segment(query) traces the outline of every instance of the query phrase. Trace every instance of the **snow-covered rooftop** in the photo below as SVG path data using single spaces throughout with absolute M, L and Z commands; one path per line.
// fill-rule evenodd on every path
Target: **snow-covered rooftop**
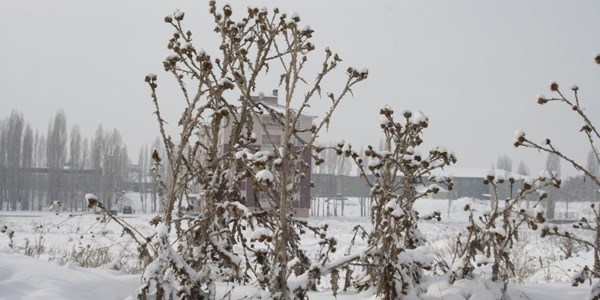
M 485 178 L 489 174 L 490 170 L 489 168 L 464 168 L 450 167 L 446 167 L 443 169 L 437 169 L 432 172 L 433 175 L 438 175 L 449 176 L 455 178 Z M 522 175 L 515 173 L 499 169 L 494 169 L 494 174 L 502 176 L 506 178 L 512 177 L 516 179 L 522 179 L 526 177 Z

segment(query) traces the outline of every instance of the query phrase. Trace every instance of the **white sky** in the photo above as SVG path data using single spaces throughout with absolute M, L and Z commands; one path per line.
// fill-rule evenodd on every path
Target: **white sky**
M 573 82 L 579 84 L 581 98 L 591 118 L 600 121 L 600 67 L 593 62 L 594 53 L 600 52 L 600 1 L 590 1 L 312 1 L 231 1 L 236 16 L 244 15 L 246 5 L 278 7 L 287 12 L 297 12 L 315 31 L 314 43 L 318 46 L 312 61 L 318 67 L 321 50 L 327 45 L 344 59 L 339 75 L 349 66 L 369 68 L 370 78 L 355 89 L 354 96 L 343 103 L 323 141 L 345 139 L 358 146 L 369 143 L 377 145 L 379 140 L 378 109 L 388 103 L 397 111 L 408 109 L 422 110 L 431 120 L 424 137 L 428 146 L 442 144 L 457 154 L 459 167 L 489 168 L 502 153 L 512 157 L 515 170 L 520 160 L 524 160 L 535 175 L 543 167 L 546 156 L 527 149 L 515 149 L 512 145 L 515 130 L 522 129 L 537 140 L 548 136 L 566 152 L 584 162 L 589 148 L 578 130 L 582 124 L 570 110 L 554 105 L 538 106 L 535 95 L 542 93 L 549 96 L 549 80 L 557 80 L 566 93 Z M 171 80 L 162 70 L 162 61 L 168 54 L 166 44 L 172 31 L 162 19 L 177 8 L 187 13 L 185 22 L 194 33 L 195 45 L 214 53 L 216 38 L 205 1 L 0 1 L 0 118 L 8 117 L 12 109 L 23 112 L 25 117 L 35 128 L 45 132 L 50 118 L 60 109 L 65 111 L 70 126 L 77 122 L 85 136 L 90 137 L 101 122 L 105 128 L 117 128 L 128 142 L 132 159 L 136 162 L 139 145 L 151 142 L 158 133 L 144 76 L 150 72 L 159 74 L 159 96 L 172 125 L 177 123 L 176 114 L 182 107 L 182 100 Z M 274 74 L 259 85 L 259 90 L 268 93 L 278 84 Z M 574 174 L 574 170 L 563 165 L 563 173 Z M 335 77 L 329 87 L 335 90 Z M 312 114 L 319 115 L 318 104 Z

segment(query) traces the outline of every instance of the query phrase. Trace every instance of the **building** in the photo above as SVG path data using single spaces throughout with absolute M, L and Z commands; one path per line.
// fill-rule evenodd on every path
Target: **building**
M 442 175 L 452 177 L 454 185 L 452 191 L 448 191 L 442 188 L 438 194 L 431 195 L 431 198 L 438 199 L 456 199 L 467 197 L 486 200 L 490 198 L 492 193 L 490 185 L 485 185 L 483 182 L 488 173 L 488 169 L 447 167 L 447 168 L 434 171 L 436 175 Z M 330 197 L 337 194 L 348 197 L 370 197 L 370 190 L 365 180 L 357 176 L 351 176 L 327 174 L 313 174 L 313 179 L 315 187 L 315 195 L 319 197 Z M 500 170 L 494 170 L 495 174 L 503 176 L 507 181 L 510 176 L 516 180 L 517 186 L 521 187 L 525 176 Z M 516 196 L 517 188 L 510 191 L 509 184 L 506 183 L 499 186 L 499 199 L 505 199 L 510 196 L 512 191 L 512 197 Z M 428 185 L 427 178 L 423 177 L 423 184 Z M 400 180 L 401 176 L 397 178 Z
M 277 147 L 281 147 L 284 136 L 284 129 L 282 125 L 277 122 L 272 118 L 271 114 L 266 113 L 259 116 L 253 116 L 253 122 L 252 126 L 257 142 L 249 147 L 255 151 L 272 151 Z M 303 154 L 303 159 L 309 167 L 300 183 L 300 190 L 297 194 L 293 196 L 292 207 L 295 216 L 302 217 L 308 217 L 310 212 L 311 194 L 312 158 L 310 150 Z M 279 104 L 278 99 L 278 91 L 274 89 L 271 95 L 266 95 L 262 92 L 257 96 L 252 96 L 251 100 L 255 102 L 259 102 L 276 112 L 285 112 L 285 106 Z M 246 206 L 252 209 L 256 206 L 256 202 L 261 200 L 260 194 L 252 192 L 253 178 L 248 178 L 242 187 L 242 196 L 246 198 Z M 222 150 L 227 151 L 229 147 L 227 143 L 233 129 L 233 123 L 224 121 L 223 125 L 219 133 L 219 140 L 222 145 Z M 295 125 L 298 130 L 310 129 L 313 124 L 314 117 L 305 115 L 300 115 Z M 310 140 L 311 136 L 310 131 L 297 133 L 299 137 L 304 140 Z M 292 140 L 293 144 L 301 146 L 296 140 Z M 260 123 L 265 124 L 264 128 Z
M 485 185 L 483 182 L 488 175 L 490 169 L 478 168 L 463 168 L 449 167 L 442 170 L 434 170 L 435 174 L 449 176 L 453 178 L 454 187 L 452 191 L 443 192 L 433 196 L 434 199 L 458 199 L 466 197 L 487 200 L 491 198 L 493 193 L 491 189 L 491 185 Z M 494 170 L 495 176 L 500 176 L 506 180 L 506 183 L 498 185 L 498 195 L 499 199 L 503 199 L 516 197 L 518 188 L 522 187 L 525 176 L 498 169 Z M 511 191 L 508 181 L 510 177 L 515 178 L 516 188 Z

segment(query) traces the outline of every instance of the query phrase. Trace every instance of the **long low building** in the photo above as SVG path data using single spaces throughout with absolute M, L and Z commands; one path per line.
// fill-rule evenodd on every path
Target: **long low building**
M 435 175 L 445 175 L 453 178 L 454 186 L 453 190 L 449 191 L 442 189 L 438 194 L 432 195 L 432 198 L 439 199 L 457 199 L 467 197 L 482 199 L 489 199 L 491 194 L 490 186 L 483 183 L 489 172 L 489 169 L 463 168 L 447 168 L 436 172 Z M 326 174 L 313 174 L 312 179 L 315 187 L 312 191 L 312 197 L 330 197 L 338 195 L 349 197 L 370 197 L 370 189 L 364 179 L 358 176 Z M 507 179 L 511 177 L 515 178 L 518 188 L 523 181 L 524 176 L 502 170 L 494 170 L 496 175 L 500 175 Z M 499 190 L 499 198 L 505 198 L 510 196 L 510 189 L 508 183 L 504 183 Z M 424 184 L 428 184 L 426 178 L 423 178 Z M 513 197 L 516 192 L 517 189 L 513 189 Z

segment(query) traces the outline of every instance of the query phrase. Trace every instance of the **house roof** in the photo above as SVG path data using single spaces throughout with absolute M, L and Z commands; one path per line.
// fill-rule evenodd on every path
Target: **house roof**
M 283 105 L 270 103 L 271 102 L 260 101 L 262 105 L 266 106 L 274 110 L 275 111 L 283 114 L 285 111 L 286 107 L 284 106 Z M 317 117 L 315 116 L 308 115 L 304 114 L 301 114 L 302 117 L 313 118 L 313 119 Z M 296 109 L 292 109 L 294 108 L 290 109 L 295 113 L 299 110 Z

